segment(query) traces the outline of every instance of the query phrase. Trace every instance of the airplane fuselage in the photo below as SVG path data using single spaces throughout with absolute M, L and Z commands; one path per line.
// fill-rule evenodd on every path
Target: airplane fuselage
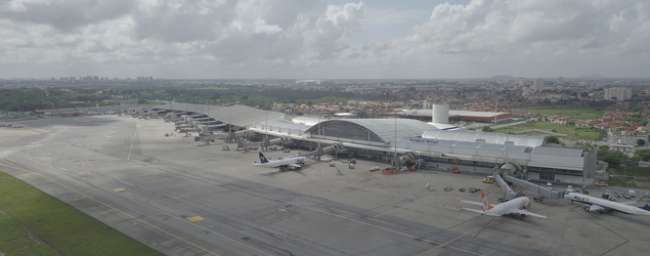
M 296 166 L 300 166 L 304 165 L 305 159 L 305 157 L 290 157 L 292 158 L 288 158 L 277 160 L 271 160 L 265 163 L 257 162 L 253 165 L 260 167 L 273 168 L 290 168 Z
M 608 210 L 612 210 L 617 211 L 628 214 L 641 215 L 645 215 L 650 216 L 650 211 L 645 210 L 641 208 L 631 205 L 616 202 L 605 199 L 574 192 L 570 192 L 565 195 L 565 199 L 590 205 L 594 205 L 600 207 L 591 209 L 598 209 L 598 211 Z M 597 211 L 595 210 L 589 210 L 592 211 Z
M 495 205 L 491 208 L 485 211 L 486 215 L 499 216 L 508 215 L 514 209 L 518 210 L 521 209 L 525 209 L 530 203 L 530 199 L 526 197 L 520 197 Z

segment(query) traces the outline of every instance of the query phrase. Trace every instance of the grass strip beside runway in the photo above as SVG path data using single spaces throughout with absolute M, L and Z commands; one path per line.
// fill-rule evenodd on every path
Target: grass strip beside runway
M 85 214 L 17 179 L 0 171 L 0 255 L 14 256 L 31 255 L 47 256 L 52 255 L 81 255 L 85 256 L 116 255 L 160 255 L 158 252 Z

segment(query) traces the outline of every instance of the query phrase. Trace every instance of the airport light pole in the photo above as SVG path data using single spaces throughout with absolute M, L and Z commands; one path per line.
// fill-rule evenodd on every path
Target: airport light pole
M 401 162 L 398 155 L 397 148 L 398 123 L 397 112 L 394 112 L 394 137 L 393 141 L 394 147 L 394 164 L 397 168 L 399 171 L 401 168 Z M 393 103 L 395 100 L 394 98 L 390 98 L 393 99 Z

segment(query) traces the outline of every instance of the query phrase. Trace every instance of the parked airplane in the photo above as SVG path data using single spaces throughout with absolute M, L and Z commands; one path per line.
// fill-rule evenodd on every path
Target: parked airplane
M 530 212 L 525 209 L 530 205 L 530 199 L 527 197 L 518 197 L 508 201 L 494 205 L 490 204 L 487 200 L 486 194 L 483 192 L 480 193 L 482 203 L 480 202 L 462 200 L 461 203 L 476 205 L 481 206 L 481 209 L 465 208 L 461 208 L 464 210 L 482 214 L 482 215 L 495 216 L 517 216 L 521 217 L 530 216 L 541 218 L 546 218 L 546 216 Z
M 254 163 L 254 165 L 259 167 L 274 168 L 279 168 L 282 170 L 293 170 L 302 168 L 305 164 L 305 157 L 301 156 L 287 158 L 283 159 L 275 160 L 271 160 L 267 159 L 263 153 L 259 151 L 259 161 Z
M 585 211 L 592 212 L 601 212 L 616 211 L 621 212 L 626 214 L 639 215 L 643 215 L 650 216 L 650 211 L 644 209 L 627 203 L 616 202 L 601 198 L 591 196 L 575 192 L 570 192 L 565 194 L 564 198 L 569 200 L 572 202 L 577 202 L 581 203 L 586 204 Z

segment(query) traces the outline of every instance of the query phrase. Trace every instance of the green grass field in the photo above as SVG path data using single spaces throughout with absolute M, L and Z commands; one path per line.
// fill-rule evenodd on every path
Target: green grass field
M 134 240 L 89 216 L 36 189 L 29 185 L 0 171 L 0 255 L 13 256 L 21 256 L 78 255 L 82 256 L 119 255 L 160 255 L 158 252 L 139 242 Z
M 626 167 L 625 169 L 613 171 L 612 173 L 620 175 L 632 176 L 641 177 L 650 177 L 650 167 Z
M 528 130 L 535 129 L 543 130 L 557 133 L 566 134 L 566 138 L 577 140 L 600 140 L 602 137 L 602 133 L 598 129 L 588 128 L 579 128 L 574 126 L 566 125 L 561 125 L 555 124 L 548 122 L 530 122 L 523 124 L 502 128 L 497 129 L 494 131 L 498 132 L 516 134 L 521 134 Z
M 617 176 L 613 176 L 615 177 L 610 177 L 610 179 L 608 181 L 608 185 L 610 186 L 629 187 L 637 187 L 637 184 L 635 183 L 633 178 Z
M 565 116 L 570 118 L 579 120 L 594 119 L 600 118 L 604 114 L 604 110 L 590 107 L 582 107 L 560 106 L 536 106 L 523 109 L 520 110 L 529 112 L 541 114 L 546 116 L 551 115 L 558 115 Z

